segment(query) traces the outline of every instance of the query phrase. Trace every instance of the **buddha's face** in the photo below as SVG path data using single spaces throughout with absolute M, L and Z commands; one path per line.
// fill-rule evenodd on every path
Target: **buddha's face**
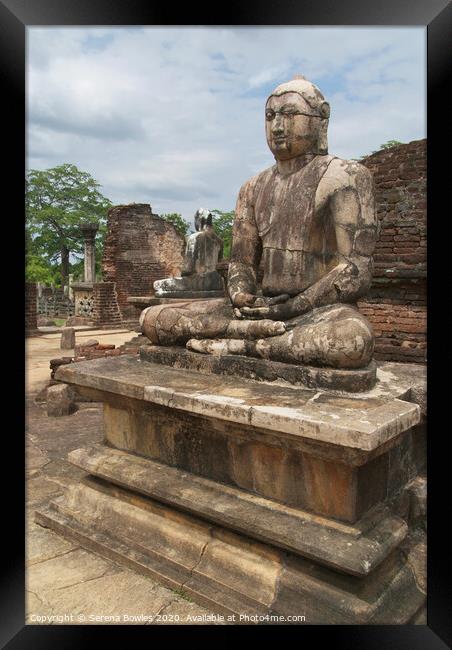
M 310 107 L 301 95 L 295 92 L 288 92 L 278 96 L 271 96 L 267 101 L 265 114 L 266 122 L 266 134 L 268 146 L 277 160 L 288 160 L 309 153 L 316 152 L 321 120 L 320 114 Z

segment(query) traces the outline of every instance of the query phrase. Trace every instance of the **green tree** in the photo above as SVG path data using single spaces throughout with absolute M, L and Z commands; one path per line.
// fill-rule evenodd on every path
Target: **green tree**
M 55 264 L 59 263 L 59 278 L 62 285 L 67 284 L 70 267 L 70 255 L 83 256 L 83 239 L 78 227 L 83 223 L 94 222 L 99 224 L 100 235 L 104 235 L 106 231 L 106 217 L 108 208 L 112 205 L 111 201 L 99 192 L 100 185 L 89 173 L 81 171 L 74 165 L 67 163 L 56 167 L 44 170 L 29 170 L 26 180 L 26 237 L 27 255 L 26 278 L 32 280 L 46 281 L 49 273 L 54 275 Z M 101 238 L 96 237 L 96 257 L 100 258 Z
M 167 214 L 160 215 L 164 220 L 174 225 L 175 229 L 184 237 L 186 236 L 190 227 L 189 223 L 185 221 L 179 213 L 169 213 Z
M 404 143 L 401 142 L 396 140 L 390 140 L 385 143 L 380 145 L 380 149 L 379 150 L 385 149 L 389 149 L 395 146 L 397 146 Z M 375 151 L 371 153 L 376 153 L 376 151 Z
M 228 212 L 224 212 L 216 209 L 211 211 L 213 216 L 213 227 L 218 236 L 220 236 L 223 240 L 224 247 L 223 254 L 224 258 L 228 258 L 230 257 L 232 242 L 232 230 L 235 214 L 234 210 Z
M 380 149 L 372 151 L 371 154 L 365 154 L 356 159 L 351 159 L 357 162 L 359 162 L 370 155 L 377 153 L 382 150 L 387 149 L 403 144 L 405 144 L 397 140 L 390 140 L 385 143 L 380 145 Z

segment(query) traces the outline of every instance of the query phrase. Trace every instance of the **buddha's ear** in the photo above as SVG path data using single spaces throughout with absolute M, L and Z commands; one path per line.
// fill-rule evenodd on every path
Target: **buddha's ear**
M 329 118 L 330 116 L 330 106 L 328 102 L 324 101 L 323 101 L 319 107 L 319 109 L 320 113 L 323 118 Z
M 323 155 L 328 153 L 328 143 L 327 134 L 329 119 L 322 119 L 319 129 L 317 144 L 317 153 Z

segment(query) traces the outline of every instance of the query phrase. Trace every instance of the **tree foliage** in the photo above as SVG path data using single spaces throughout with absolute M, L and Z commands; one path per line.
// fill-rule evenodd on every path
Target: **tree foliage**
M 190 225 L 187 221 L 184 220 L 180 213 L 169 213 L 167 214 L 160 215 L 164 220 L 174 225 L 174 226 L 178 233 L 185 237 L 189 231 Z
M 380 149 L 379 150 L 385 149 L 389 149 L 395 146 L 397 146 L 403 144 L 403 143 L 397 140 L 390 140 L 385 143 L 380 145 Z M 371 153 L 377 153 L 377 151 L 375 151 Z
M 235 214 L 234 210 L 228 212 L 224 212 L 216 209 L 211 211 L 213 216 L 213 227 L 218 236 L 220 236 L 223 240 L 224 247 L 223 254 L 224 258 L 228 258 L 230 257 L 232 242 L 232 231 Z
M 357 162 L 359 162 L 369 156 L 379 152 L 379 151 L 389 149 L 396 146 L 403 144 L 405 144 L 397 140 L 390 140 L 385 143 L 380 145 L 380 149 L 372 151 L 371 154 L 365 154 L 361 156 L 357 159 L 351 159 Z
M 57 284 L 66 284 L 68 275 L 71 269 L 70 255 L 83 256 L 84 241 L 78 226 L 84 223 L 99 223 L 99 234 L 96 238 L 96 258 L 100 260 L 102 235 L 106 233 L 106 218 L 108 208 L 112 205 L 111 201 L 99 192 L 100 185 L 89 173 L 81 171 L 74 165 L 66 163 L 46 170 L 29 170 L 26 180 L 26 276 L 28 280 L 47 282 L 50 275 L 55 278 Z M 58 273 L 57 263 L 61 265 Z

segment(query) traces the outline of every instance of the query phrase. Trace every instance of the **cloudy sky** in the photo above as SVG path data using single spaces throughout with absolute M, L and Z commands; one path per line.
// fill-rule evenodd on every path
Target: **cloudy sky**
M 155 213 L 179 212 L 190 222 L 197 207 L 229 211 L 235 207 L 237 192 L 244 181 L 275 162 L 264 140 L 264 102 L 274 87 L 300 73 L 316 84 L 330 103 L 329 152 L 344 158 L 357 158 L 379 148 L 382 143 L 392 139 L 407 142 L 426 137 L 425 112 L 425 28 L 315 28 L 311 27 L 197 28 L 116 27 L 27 28 L 27 164 L 29 168 L 44 169 L 68 162 L 92 174 L 102 186 L 101 191 L 115 203 L 150 203 Z

